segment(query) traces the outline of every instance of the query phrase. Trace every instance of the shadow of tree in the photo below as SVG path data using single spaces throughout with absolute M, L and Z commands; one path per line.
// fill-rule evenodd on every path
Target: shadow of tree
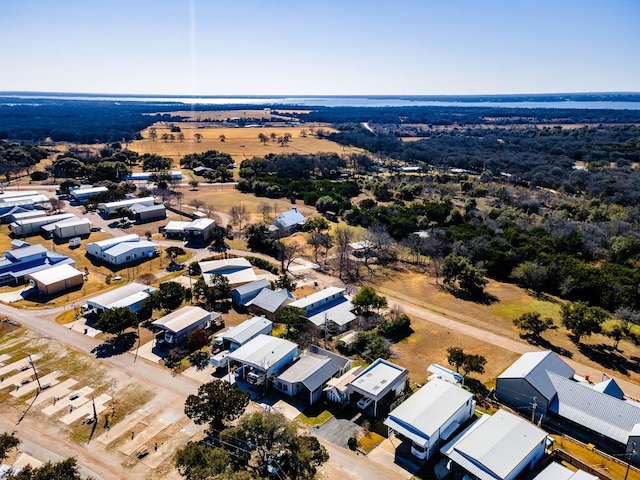
M 448 291 L 455 297 L 461 300 L 468 301 L 479 304 L 484 305 L 490 305 L 498 302 L 498 298 L 486 292 L 472 293 L 463 290 L 457 289 L 445 289 Z
M 553 344 L 547 340 L 541 337 L 533 337 L 530 335 L 525 335 L 521 334 L 520 336 L 532 345 L 539 346 L 546 350 L 550 350 L 559 355 L 569 358 L 573 358 L 573 353 L 570 351 L 562 347 Z
M 134 345 L 138 335 L 134 332 L 128 332 L 111 338 L 94 348 L 91 352 L 98 358 L 106 358 L 124 353 L 130 350 Z
M 629 375 L 629 370 L 636 373 L 640 372 L 640 370 L 637 357 L 627 358 L 614 350 L 612 346 L 600 343 L 595 345 L 578 344 L 579 351 L 591 360 L 598 363 L 604 367 L 618 372 L 626 376 Z

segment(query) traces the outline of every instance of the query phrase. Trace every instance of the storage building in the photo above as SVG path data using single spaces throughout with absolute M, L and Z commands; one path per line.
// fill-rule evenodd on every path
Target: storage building
M 99 207 L 100 212 L 106 215 L 109 215 L 121 207 L 126 208 L 130 208 L 134 205 L 153 206 L 155 203 L 154 197 L 143 197 L 141 198 L 136 198 L 128 199 L 112 202 L 108 202 L 100 204 Z
M 108 188 L 104 186 L 100 186 L 96 187 L 84 188 L 79 188 L 70 190 L 70 195 L 76 202 L 83 203 L 87 202 L 91 196 L 96 195 L 100 193 L 108 191 Z
M 36 288 L 42 295 L 51 295 L 62 292 L 83 285 L 84 279 L 83 273 L 70 265 L 66 264 L 62 264 L 53 267 L 28 274 L 26 278 L 32 286 Z
M 67 214 L 63 213 L 63 214 L 52 215 L 34 218 L 30 218 L 13 222 L 9 226 L 12 234 L 16 236 L 25 236 L 35 234 L 40 232 L 43 225 L 59 222 L 59 221 L 78 217 L 72 214 Z
M 128 308 L 135 312 L 139 311 L 142 307 L 143 301 L 153 292 L 157 290 L 152 286 L 136 283 L 130 283 L 125 285 L 88 299 L 86 304 L 82 306 L 82 310 L 85 314 L 93 312 L 100 313 L 106 310 L 123 307 Z

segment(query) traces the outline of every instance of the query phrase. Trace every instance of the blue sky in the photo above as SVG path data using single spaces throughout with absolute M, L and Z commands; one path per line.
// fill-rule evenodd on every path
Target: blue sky
M 324 1 L 286 0 L 153 0 L 1 0 L 0 5 L 0 90 L 187 95 L 381 95 L 539 93 L 613 91 L 640 91 L 640 1 L 634 0 L 394 0 L 328 0 Z

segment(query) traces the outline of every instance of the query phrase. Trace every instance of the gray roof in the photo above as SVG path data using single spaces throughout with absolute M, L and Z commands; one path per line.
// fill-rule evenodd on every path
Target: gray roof
M 304 352 L 297 361 L 278 376 L 278 379 L 292 384 L 301 383 L 310 391 L 314 391 L 339 372 L 340 368 L 335 361 L 325 356 L 309 352 Z
M 404 378 L 409 372 L 404 368 L 382 359 L 378 359 L 368 367 L 349 383 L 349 387 L 357 389 L 359 392 L 372 398 L 382 398 L 395 385 L 397 381 Z
M 312 353 L 314 353 L 328 357 L 334 360 L 339 366 L 341 370 L 347 368 L 345 367 L 351 368 L 352 360 L 320 347 L 316 345 L 310 345 L 309 350 Z
M 41 254 L 49 251 L 45 247 L 39 244 L 35 244 L 25 247 L 24 247 L 6 252 L 6 256 L 14 259 L 18 261 L 22 259 L 36 254 Z
M 355 320 L 356 316 L 352 311 L 354 307 L 350 300 L 345 297 L 341 297 L 315 309 L 308 315 L 308 320 L 318 327 L 324 327 L 325 320 L 333 322 L 342 327 Z
M 547 434 L 541 429 L 518 416 L 502 410 L 489 417 L 484 416 L 454 441 L 444 447 L 445 454 L 452 460 L 474 475 L 483 480 L 505 479 L 535 450 L 544 444 Z
M 624 393 L 614 379 L 610 378 L 601 382 L 600 382 L 592 387 L 595 390 L 617 398 L 623 400 L 624 400 Z
M 113 308 L 131 305 L 147 297 L 149 293 L 155 291 L 156 289 L 150 286 L 133 282 L 88 299 L 87 301 L 105 308 Z
M 393 424 L 416 435 L 420 439 L 428 439 L 438 435 L 442 426 L 474 397 L 471 393 L 456 385 L 435 377 L 392 411 L 384 423 L 394 429 L 398 430 Z M 428 442 L 415 442 L 426 445 Z
M 141 238 L 136 234 L 129 234 L 125 235 L 92 242 L 86 245 L 94 245 L 98 247 L 103 250 L 113 245 L 116 245 L 125 242 L 138 242 Z
M 582 470 L 573 471 L 560 464 L 561 463 L 552 462 L 532 480 L 597 480 L 597 477 Z
M 215 336 L 240 344 L 244 344 L 248 340 L 267 327 L 272 327 L 273 322 L 264 317 L 256 316 L 243 322 L 238 325 L 225 331 Z
M 247 304 L 258 307 L 267 312 L 273 313 L 284 304 L 291 301 L 289 297 L 279 292 L 264 288 Z
M 172 331 L 176 333 L 182 330 L 186 327 L 205 318 L 210 318 L 213 314 L 200 307 L 194 306 L 185 306 L 166 315 L 152 322 L 152 325 L 158 327 L 162 327 L 166 330 Z
M 215 220 L 207 218 L 198 218 L 189 223 L 183 228 L 186 230 L 204 230 L 215 224 Z
M 29 274 L 29 277 L 40 283 L 46 285 L 50 285 L 62 280 L 74 278 L 79 276 L 82 277 L 83 273 L 72 266 L 65 263 L 54 266 L 49 267 L 51 268 L 41 269 Z
M 234 288 L 232 292 L 234 291 L 240 295 L 244 295 L 250 293 L 260 290 L 264 288 L 269 288 L 271 284 L 267 279 L 259 279 L 244 285 Z
M 498 376 L 498 380 L 504 378 L 521 378 L 525 379 L 548 400 L 552 399 L 555 393 L 555 390 L 548 377 L 546 372 L 552 372 L 567 378 L 573 378 L 575 371 L 552 351 L 526 352 L 502 373 Z
M 260 334 L 228 355 L 230 359 L 264 370 L 268 370 L 272 366 L 276 364 L 289 355 L 298 353 L 298 345 L 287 340 L 269 335 Z
M 114 257 L 118 256 L 123 255 L 130 252 L 130 251 L 143 249 L 144 250 L 153 250 L 158 245 L 150 241 L 145 240 L 141 240 L 134 242 L 123 242 L 103 250 L 103 252 Z
M 575 423 L 626 445 L 631 431 L 636 424 L 640 423 L 640 404 L 610 396 L 582 383 L 567 379 L 549 372 L 549 377 L 557 393 L 549 408 L 550 411 Z
M 130 207 L 130 209 L 134 214 L 138 214 L 151 211 L 166 211 L 166 207 L 162 204 L 158 204 L 146 206 L 146 205 L 135 204 Z
M 296 207 L 282 213 L 274 218 L 273 223 L 283 228 L 287 228 L 304 223 L 306 219 L 305 216 L 300 213 Z

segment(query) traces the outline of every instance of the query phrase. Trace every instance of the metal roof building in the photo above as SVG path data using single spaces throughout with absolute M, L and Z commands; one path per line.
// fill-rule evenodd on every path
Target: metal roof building
M 434 378 L 389 413 L 384 423 L 390 430 L 400 434 L 412 442 L 412 454 L 422 459 L 428 459 L 435 452 L 441 441 L 445 441 L 474 414 L 476 403 L 472 394 L 466 390 L 454 384 L 439 378 Z
M 273 324 L 274 323 L 264 317 L 255 317 L 246 320 L 238 325 L 216 335 L 216 343 L 221 343 L 231 351 L 235 350 L 260 334 L 271 335 Z
M 147 298 L 151 293 L 157 290 L 153 287 L 137 283 L 130 283 L 125 285 L 88 299 L 86 304 L 82 307 L 85 312 L 93 310 L 100 312 L 109 309 L 124 307 L 129 308 L 135 312 L 141 309 L 143 300 Z
M 238 285 L 255 281 L 257 278 L 250 262 L 244 258 L 232 258 L 226 259 L 198 262 L 205 282 L 209 285 L 211 285 L 213 275 L 217 274 L 225 276 L 231 285 Z
M 329 287 L 292 302 L 290 306 L 304 309 L 308 320 L 312 322 L 317 328 L 324 329 L 326 323 L 329 323 L 329 328 L 339 331 L 343 331 L 347 329 L 349 325 L 356 317 L 352 312 L 353 306 L 349 298 L 345 297 L 345 289 L 340 287 Z
M 292 230 L 303 224 L 306 220 L 306 217 L 298 211 L 295 207 L 291 209 L 282 213 L 275 217 L 273 221 L 273 225 L 284 230 Z
M 534 467 L 544 454 L 547 433 L 539 428 L 518 416 L 507 412 L 502 409 L 491 416 L 485 415 L 443 448 L 441 452 L 453 462 L 452 469 L 461 470 L 480 480 L 512 480 L 525 470 Z
M 231 293 L 232 303 L 237 306 L 246 306 L 264 289 L 271 290 L 271 285 L 269 281 L 265 279 L 259 279 L 232 289 Z
M 108 188 L 104 186 L 97 186 L 99 187 L 82 188 L 74 189 L 70 190 L 69 194 L 78 202 L 84 202 L 88 200 L 92 196 L 104 192 L 108 191 Z
M 50 295 L 83 285 L 84 281 L 84 277 L 81 271 L 68 264 L 60 264 L 50 268 L 30 273 L 26 277 L 35 288 L 44 295 Z
M 260 334 L 234 351 L 229 354 L 229 358 L 240 363 L 252 371 L 269 378 L 277 373 L 288 364 L 292 362 L 298 354 L 298 345 L 284 339 L 268 335 Z M 243 376 L 247 378 L 247 368 L 243 368 Z
M 268 316 L 274 314 L 278 309 L 291 303 L 295 300 L 287 294 L 289 291 L 274 291 L 265 287 L 251 300 L 246 304 L 254 314 L 265 314 Z
M 395 398 L 403 392 L 405 384 L 405 378 L 408 374 L 408 370 L 383 359 L 377 359 L 368 367 L 348 384 L 350 390 L 366 397 L 373 399 L 374 403 L 374 416 L 376 416 L 378 403 L 388 394 L 393 394 Z
M 556 354 L 551 351 L 538 351 L 525 353 L 496 378 L 496 395 L 498 399 L 522 411 L 531 411 L 535 396 L 536 412 L 544 415 L 555 394 L 555 389 L 546 372 L 552 372 L 567 378 L 573 378 L 575 371 Z
M 532 480 L 597 480 L 597 477 L 582 470 L 573 471 L 560 464 L 561 463 L 552 462 Z
M 134 205 L 138 204 L 142 205 L 151 206 L 155 204 L 154 197 L 143 197 L 139 198 L 132 198 L 118 201 L 110 202 L 99 204 L 99 210 L 103 213 L 108 215 L 116 210 L 121 207 L 125 208 L 129 208 Z
M 307 396 L 306 401 L 310 404 L 315 403 L 321 396 L 323 392 L 323 388 L 329 380 L 341 371 L 339 365 L 331 358 L 320 354 L 309 352 L 304 352 L 296 362 L 279 374 L 273 385 L 279 390 L 292 397 L 300 395 L 303 397 Z

